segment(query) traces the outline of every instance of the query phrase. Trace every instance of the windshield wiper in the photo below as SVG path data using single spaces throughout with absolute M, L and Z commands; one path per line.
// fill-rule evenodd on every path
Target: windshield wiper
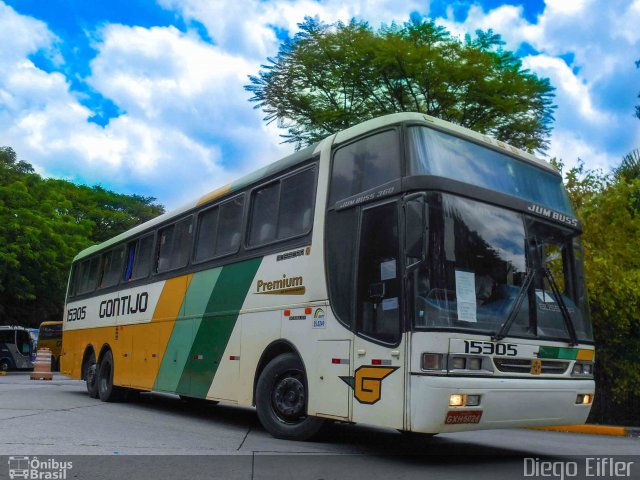
M 570 345 L 574 346 L 578 345 L 577 335 L 570 314 L 562 297 L 550 269 L 545 266 L 541 268 L 543 274 L 547 279 L 554 295 L 556 298 L 568 333 L 570 338 Z
M 499 341 L 506 337 L 520 310 L 523 301 L 532 283 L 535 276 L 535 272 L 533 269 L 529 269 L 526 274 L 525 277 L 516 297 L 514 306 L 511 310 L 507 319 L 501 326 L 499 330 L 492 336 L 492 341 Z
M 492 337 L 492 341 L 499 341 L 506 337 L 520 310 L 523 300 L 531 285 L 535 277 L 536 269 L 528 270 L 521 287 L 516 297 L 515 304 L 510 313 L 506 321 L 502 324 L 500 328 Z M 564 323 L 570 338 L 569 344 L 572 346 L 578 345 L 577 335 L 567 307 L 562 298 L 554 278 L 550 270 L 545 266 L 537 269 L 548 280 L 552 290 L 553 295 L 556 297 L 560 311 L 562 315 Z

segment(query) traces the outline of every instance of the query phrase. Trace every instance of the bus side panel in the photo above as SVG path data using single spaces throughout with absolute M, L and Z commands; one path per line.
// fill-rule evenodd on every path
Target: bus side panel
M 226 348 L 237 321 L 240 310 L 245 300 L 248 290 L 261 263 L 261 257 L 250 260 L 228 265 L 223 268 L 216 283 L 207 299 L 205 308 L 199 312 L 192 312 L 203 318 L 197 331 L 191 348 L 186 372 L 191 376 L 190 392 L 193 397 L 206 397 L 211 388 L 212 384 L 217 382 L 214 378 L 220 366 L 231 360 L 223 357 Z M 233 394 L 221 392 L 225 399 L 235 400 Z M 231 383 L 238 382 L 236 377 Z
M 261 311 L 241 315 L 241 345 L 240 378 L 237 389 L 238 403 L 249 406 L 253 404 L 253 393 L 255 374 L 260 360 L 264 351 L 273 341 L 281 338 L 281 317 L 279 311 Z
M 108 327 L 98 327 L 87 329 L 65 330 L 63 334 L 63 352 L 61 356 L 61 372 L 66 375 L 76 379 L 81 379 L 82 362 L 85 351 L 89 345 L 93 346 L 97 356 L 103 345 L 113 343 L 115 336 L 115 327 L 110 326 Z
M 238 402 L 240 371 L 242 321 L 236 321 L 231 335 L 222 355 L 213 381 L 206 395 L 208 398 Z
M 262 258 L 254 259 L 196 273 L 193 277 L 185 297 L 183 317 L 176 322 L 162 361 L 154 389 L 179 393 L 190 396 L 203 398 L 208 396 L 217 371 L 222 364 L 230 361 L 224 354 L 237 322 L 239 312 Z M 234 400 L 235 394 L 220 389 L 216 394 L 220 398 Z M 229 385 L 237 382 L 237 366 L 235 378 Z M 225 382 L 232 381 L 229 377 Z

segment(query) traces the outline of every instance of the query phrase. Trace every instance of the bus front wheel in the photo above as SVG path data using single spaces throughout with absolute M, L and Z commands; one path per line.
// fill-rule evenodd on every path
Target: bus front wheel
M 303 364 L 297 355 L 289 352 L 276 357 L 265 367 L 259 377 L 256 390 L 256 407 L 258 416 L 261 423 L 270 434 L 277 438 L 297 440 L 307 440 L 317 433 L 323 424 L 323 419 L 307 415 L 308 391 Z
M 7 372 L 10 368 L 10 364 L 8 360 L 4 359 L 0 360 L 0 371 Z
M 98 383 L 98 391 L 100 400 L 106 402 L 112 402 L 120 400 L 123 397 L 124 389 L 113 384 L 113 380 L 114 364 L 112 352 L 109 349 L 103 356 L 99 364 L 97 385 Z

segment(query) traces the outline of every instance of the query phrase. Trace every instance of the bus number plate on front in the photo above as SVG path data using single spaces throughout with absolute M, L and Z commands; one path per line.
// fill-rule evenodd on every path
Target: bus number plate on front
M 447 415 L 445 420 L 445 424 L 451 425 L 462 424 L 479 424 L 482 414 L 482 410 L 474 410 L 472 411 L 449 411 Z

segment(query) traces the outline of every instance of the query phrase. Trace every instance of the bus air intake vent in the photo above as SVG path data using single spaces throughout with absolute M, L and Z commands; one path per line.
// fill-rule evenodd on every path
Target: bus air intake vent
M 500 372 L 511 373 L 521 373 L 526 374 L 531 372 L 531 360 L 527 359 L 512 359 L 494 358 L 494 363 L 496 367 Z M 549 360 L 542 360 L 542 374 L 551 374 L 560 375 L 565 373 L 569 366 L 569 362 L 565 361 Z

